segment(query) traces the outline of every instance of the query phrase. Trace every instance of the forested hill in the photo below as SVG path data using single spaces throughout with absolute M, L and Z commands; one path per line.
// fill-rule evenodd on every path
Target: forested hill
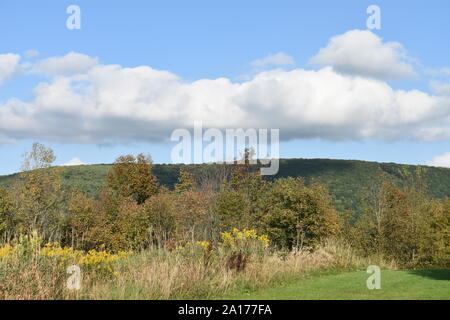
M 340 209 L 348 208 L 357 211 L 361 210 L 361 192 L 373 183 L 380 174 L 386 173 L 395 181 L 401 184 L 405 181 L 406 177 L 414 176 L 419 168 L 423 173 L 423 182 L 432 196 L 439 198 L 450 197 L 450 169 L 445 168 L 405 165 L 390 163 L 383 163 L 349 160 L 309 159 L 281 159 L 279 173 L 273 178 L 288 177 L 304 177 L 307 182 L 316 181 L 324 182 L 328 185 L 336 205 Z M 64 167 L 64 182 L 69 186 L 76 186 L 93 196 L 99 191 L 109 170 L 111 165 L 102 164 L 100 165 L 89 165 L 68 167 Z M 171 188 L 177 182 L 180 169 L 185 168 L 189 170 L 200 171 L 206 170 L 214 165 L 207 164 L 199 165 L 189 165 L 155 164 L 153 170 L 161 185 Z M 10 186 L 18 175 L 0 176 L 0 186 Z

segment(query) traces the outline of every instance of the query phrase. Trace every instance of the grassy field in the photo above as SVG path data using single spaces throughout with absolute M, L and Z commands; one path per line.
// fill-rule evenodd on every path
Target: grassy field
M 381 289 L 377 290 L 369 290 L 366 286 L 366 281 L 369 276 L 365 271 L 328 275 L 316 276 L 275 287 L 254 292 L 241 293 L 225 297 L 225 299 L 278 299 L 287 300 L 292 299 L 305 300 L 328 299 L 348 300 L 355 299 L 369 300 L 372 299 L 402 299 L 400 300 L 413 299 L 425 300 L 434 299 L 450 299 L 450 270 L 425 270 L 403 271 L 383 270 L 381 274 Z

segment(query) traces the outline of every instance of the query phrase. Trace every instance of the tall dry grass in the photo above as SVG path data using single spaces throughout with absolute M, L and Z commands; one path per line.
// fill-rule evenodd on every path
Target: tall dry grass
M 81 290 L 74 292 L 67 289 L 64 284 L 68 276 L 60 265 L 47 260 L 37 259 L 33 261 L 17 261 L 13 264 L 0 261 L 0 299 L 208 299 L 219 298 L 238 290 L 253 290 L 274 285 L 280 283 L 300 279 L 316 273 L 339 272 L 365 269 L 369 264 L 376 264 L 384 268 L 396 268 L 395 264 L 386 262 L 378 258 L 362 258 L 356 255 L 350 247 L 340 242 L 327 241 L 313 251 L 304 250 L 278 251 L 270 248 L 254 253 L 248 252 L 248 261 L 243 271 L 226 268 L 230 252 L 219 248 L 212 252 L 196 247 L 186 250 L 170 250 L 155 248 L 133 254 L 126 259 L 118 260 L 114 266 L 114 273 L 107 276 L 100 276 L 94 272 L 83 274 Z
M 383 268 L 396 268 L 395 263 L 384 261 L 378 258 L 362 258 L 357 256 L 350 247 L 338 242 L 328 241 L 314 251 L 300 250 L 287 252 L 279 251 L 271 251 L 264 254 L 250 257 L 245 269 L 241 273 L 226 268 L 226 256 L 218 256 L 206 266 L 202 257 L 194 254 L 190 255 L 182 255 L 175 252 L 166 252 L 159 250 L 140 253 L 121 265 L 115 281 L 96 282 L 88 289 L 83 297 L 93 299 L 204 299 L 218 298 L 238 290 L 253 290 L 270 286 L 280 283 L 304 278 L 314 273 L 341 272 L 366 269 L 370 264 L 376 264 Z

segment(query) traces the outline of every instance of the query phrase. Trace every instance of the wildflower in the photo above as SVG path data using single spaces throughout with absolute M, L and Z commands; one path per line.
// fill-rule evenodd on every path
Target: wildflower
M 196 244 L 201 247 L 202 247 L 204 251 L 207 251 L 210 246 L 210 243 L 207 241 L 197 241 Z
M 4 247 L 0 248 L 0 259 L 7 257 L 11 255 L 13 251 L 13 248 L 8 244 L 7 243 Z

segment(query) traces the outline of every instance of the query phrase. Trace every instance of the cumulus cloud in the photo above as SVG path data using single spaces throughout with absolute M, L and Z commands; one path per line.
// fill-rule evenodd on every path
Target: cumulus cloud
M 7 54 L 0 54 L 0 85 L 4 83 L 7 80 L 18 70 L 19 66 L 20 55 L 16 54 L 9 53 Z
M 346 74 L 375 78 L 384 80 L 391 79 L 396 79 L 412 77 L 416 75 L 411 64 L 409 64 L 402 45 L 396 42 L 384 42 L 380 37 L 368 30 L 353 30 L 331 38 L 327 46 L 321 49 L 315 57 L 311 58 L 310 63 L 321 65 L 323 66 L 328 65 L 332 66 L 335 71 Z
M 61 57 L 51 57 L 40 61 L 35 64 L 32 69 L 32 72 L 38 73 L 42 73 L 51 75 L 68 74 L 78 74 L 83 73 L 87 71 L 94 66 L 98 64 L 98 59 L 89 56 L 84 54 L 73 52 L 71 52 L 66 55 Z
M 431 80 L 430 85 L 431 90 L 437 94 L 441 95 L 445 95 L 450 96 L 450 83 L 441 83 L 436 81 L 432 81 Z
M 279 52 L 279 53 L 267 55 L 267 56 L 263 58 L 257 59 L 251 62 L 252 67 L 260 68 L 270 66 L 280 66 L 293 65 L 294 63 L 294 59 L 290 56 L 282 52 Z
M 438 156 L 427 162 L 427 165 L 432 166 L 441 167 L 445 167 L 450 168 L 450 152 L 442 155 Z
M 38 85 L 34 90 L 34 99 L 27 101 L 11 99 L 0 105 L 0 131 L 4 139 L 40 139 L 49 141 L 95 143 L 168 140 L 174 128 L 191 128 L 195 121 L 202 121 L 205 128 L 280 128 L 281 139 L 304 138 L 320 138 L 332 140 L 342 140 L 372 138 L 391 140 L 450 140 L 450 105 L 448 97 L 436 96 L 417 90 L 395 90 L 386 83 L 375 79 L 349 76 L 328 67 L 315 71 L 299 69 L 289 71 L 273 70 L 259 73 L 247 81 L 236 83 L 226 78 L 208 79 L 187 82 L 172 73 L 145 66 L 126 68 L 116 65 L 95 64 L 77 73 L 61 75 Z
M 85 165 L 84 161 L 83 163 L 79 158 L 74 158 L 72 159 L 66 163 L 64 164 L 61 165 L 63 166 L 72 166 Z

